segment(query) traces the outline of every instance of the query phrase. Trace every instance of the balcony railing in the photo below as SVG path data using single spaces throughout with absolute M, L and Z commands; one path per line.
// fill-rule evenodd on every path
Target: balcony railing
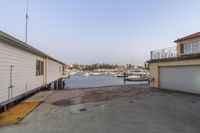
M 177 57 L 177 47 L 175 46 L 173 47 L 171 47 L 157 50 L 151 51 L 151 60 L 161 59 L 172 58 Z

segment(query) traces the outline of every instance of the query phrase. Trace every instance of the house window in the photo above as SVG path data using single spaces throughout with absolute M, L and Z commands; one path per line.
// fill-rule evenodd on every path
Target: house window
M 184 45 L 184 53 L 187 53 L 185 54 L 190 53 L 196 53 L 200 51 L 200 41 L 194 41 L 196 42 L 186 43 Z
M 44 62 L 39 60 L 36 60 L 36 76 L 39 76 L 44 74 Z
M 192 43 L 188 43 L 184 44 L 184 53 L 191 53 L 192 51 Z
M 198 41 L 194 42 L 192 44 L 192 51 L 195 53 L 199 52 L 200 42 Z

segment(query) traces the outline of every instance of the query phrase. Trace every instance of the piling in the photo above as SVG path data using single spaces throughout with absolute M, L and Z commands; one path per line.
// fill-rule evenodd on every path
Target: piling
M 56 84 L 54 80 L 53 87 L 54 85 L 53 89 L 57 88 L 56 87 Z
M 58 80 L 58 88 L 60 89 L 64 89 L 65 83 L 64 84 L 64 79 L 62 78 Z

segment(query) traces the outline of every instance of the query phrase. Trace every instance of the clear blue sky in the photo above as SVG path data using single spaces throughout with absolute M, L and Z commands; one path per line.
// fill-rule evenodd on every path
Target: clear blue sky
M 88 64 L 100 62 L 111 63 L 129 63 L 139 65 L 143 65 L 143 62 L 149 59 L 149 54 L 151 50 L 174 46 L 173 41 L 177 38 L 199 31 L 200 27 L 200 0 L 29 0 L 29 18 L 28 41 L 31 45 L 66 63 L 75 63 Z M 0 30 L 1 30 L 21 40 L 25 40 L 25 20 L 26 0 L 1 0 L 0 9 Z

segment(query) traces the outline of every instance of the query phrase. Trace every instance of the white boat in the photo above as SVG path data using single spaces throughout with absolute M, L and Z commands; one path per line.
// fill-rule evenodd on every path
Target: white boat
M 91 73 L 91 75 L 97 76 L 101 74 L 102 73 Z
M 140 77 L 140 75 L 132 75 L 127 77 L 129 79 L 139 79 Z
M 71 76 L 76 74 L 77 73 L 79 72 L 77 71 L 73 71 L 75 72 L 70 72 L 69 76 L 70 75 Z
M 111 76 L 116 77 L 118 76 L 115 74 Z
M 86 73 L 82 76 L 86 77 L 90 75 L 89 73 Z
M 117 77 L 117 74 L 113 72 L 110 72 L 109 74 L 114 77 Z

